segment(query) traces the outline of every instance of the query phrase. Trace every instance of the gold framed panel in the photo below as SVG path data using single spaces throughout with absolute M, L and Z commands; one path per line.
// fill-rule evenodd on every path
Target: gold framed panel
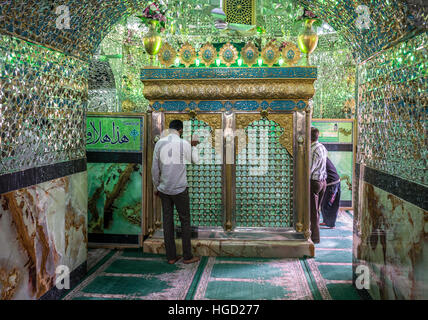
M 280 52 L 278 47 L 272 43 L 270 43 L 264 47 L 261 53 L 261 57 L 262 57 L 264 63 L 266 64 L 270 67 L 277 63 L 280 56 Z
M 227 42 L 227 43 L 223 45 L 221 49 L 220 48 L 219 56 L 223 64 L 227 65 L 228 67 L 236 62 L 238 55 L 237 49 L 229 42 Z
M 187 42 L 180 48 L 179 53 L 179 57 L 181 62 L 187 67 L 195 63 L 196 57 L 196 52 L 192 45 L 189 43 Z
M 175 61 L 177 54 L 176 50 L 167 42 L 165 42 L 162 46 L 159 53 L 158 54 L 158 58 L 161 64 L 165 66 L 167 68 L 173 65 Z
M 207 43 L 202 46 L 199 51 L 199 53 L 198 53 L 201 60 L 205 65 L 207 67 L 208 67 L 214 63 L 217 57 L 217 52 L 215 48 L 212 44 L 207 42 Z
M 241 50 L 241 56 L 245 64 L 246 64 L 250 67 L 255 64 L 256 64 L 259 57 L 259 51 L 257 47 L 255 46 L 253 42 L 248 42 Z
M 284 129 L 284 133 L 280 136 L 279 141 L 287 150 L 290 156 L 294 157 L 293 142 L 294 125 L 293 120 L 293 114 L 283 112 L 279 113 L 270 111 L 262 111 L 259 113 L 236 113 L 236 128 L 240 129 L 244 129 L 251 123 L 262 118 L 266 118 L 275 122 L 281 126 Z
M 281 54 L 284 61 L 288 66 L 292 66 L 296 65 L 299 61 L 301 57 L 301 52 L 295 44 L 288 42 L 282 49 L 282 50 Z

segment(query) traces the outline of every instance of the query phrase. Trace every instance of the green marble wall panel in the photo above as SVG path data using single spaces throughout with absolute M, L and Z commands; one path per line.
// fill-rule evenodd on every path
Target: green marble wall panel
M 88 163 L 88 225 L 90 233 L 138 235 L 142 232 L 141 226 L 142 220 L 142 165 L 138 164 L 114 163 Z
M 427 42 L 428 38 L 425 32 L 385 50 L 358 67 L 358 152 L 357 156 L 360 178 L 356 185 L 358 203 L 355 207 L 356 214 L 354 222 L 354 269 L 360 265 L 367 265 L 370 271 L 370 293 L 374 299 L 427 299 L 427 223 L 426 201 L 417 201 L 418 196 L 423 195 L 428 181 L 427 164 L 427 114 L 426 110 L 428 86 L 427 77 Z M 418 186 L 422 192 L 415 193 L 413 185 Z M 368 170 L 371 172 L 368 178 L 364 172 Z M 402 199 L 396 194 L 402 194 Z
M 340 201 L 352 201 L 352 189 L 353 167 L 353 152 L 335 151 L 329 151 L 328 156 L 336 168 L 339 175 L 341 179 L 341 194 Z

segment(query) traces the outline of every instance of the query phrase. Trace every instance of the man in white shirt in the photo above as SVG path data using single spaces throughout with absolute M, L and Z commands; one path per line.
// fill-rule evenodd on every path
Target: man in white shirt
M 325 147 L 318 141 L 319 131 L 317 128 L 311 127 L 311 154 L 310 185 L 310 211 L 311 215 L 310 219 L 311 231 L 311 238 L 314 243 L 320 243 L 319 220 L 319 211 L 326 188 L 327 170 L 326 172 L 327 151 Z
M 174 222 L 173 218 L 174 206 L 177 208 L 181 224 L 182 234 L 182 242 L 184 261 L 185 264 L 193 263 L 199 261 L 199 257 L 193 257 L 191 250 L 190 202 L 188 190 L 186 164 L 199 162 L 198 151 L 195 147 L 199 142 L 193 141 L 190 143 L 180 138 L 183 132 L 183 122 L 179 120 L 172 120 L 169 126 L 168 134 L 162 138 L 156 143 L 153 154 L 152 173 L 152 179 L 156 189 L 155 194 L 161 197 L 163 212 L 163 226 L 165 246 L 168 263 L 173 264 L 182 258 L 176 255 L 176 249 L 174 233 Z

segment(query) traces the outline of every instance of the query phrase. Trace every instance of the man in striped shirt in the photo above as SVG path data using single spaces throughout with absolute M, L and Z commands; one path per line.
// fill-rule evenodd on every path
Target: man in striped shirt
M 310 164 L 311 162 L 310 177 L 310 211 L 311 215 L 310 219 L 311 231 L 311 238 L 314 243 L 320 243 L 319 220 L 319 211 L 326 188 L 327 170 L 326 172 L 327 151 L 325 147 L 318 141 L 319 131 L 317 128 L 311 127 L 311 157 Z

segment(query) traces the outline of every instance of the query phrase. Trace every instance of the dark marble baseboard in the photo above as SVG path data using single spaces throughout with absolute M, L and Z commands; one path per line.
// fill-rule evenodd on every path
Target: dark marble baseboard
M 0 176 L 0 194 L 6 193 L 24 188 L 46 182 L 70 175 L 85 171 L 87 170 L 87 163 L 85 158 L 76 160 L 68 161 L 45 166 L 32 168 L 14 173 L 6 174 Z
M 88 236 L 88 241 L 91 243 L 114 244 L 139 244 L 139 235 L 133 235 L 115 234 L 89 233 Z
M 341 200 L 339 205 L 341 206 L 339 207 L 346 208 L 351 208 L 352 206 L 352 201 L 350 200 Z
M 70 273 L 70 289 L 59 289 L 55 286 L 42 296 L 39 300 L 59 300 L 63 297 L 71 290 L 75 287 L 83 280 L 87 273 L 87 263 L 86 261 L 83 263 L 78 267 Z
M 96 152 L 90 151 L 92 152 L 87 152 L 87 161 L 90 163 L 135 163 L 142 164 L 142 153 L 126 152 Z
M 373 300 L 373 299 L 370 294 L 368 290 L 363 288 L 364 289 L 356 289 L 357 293 L 358 293 L 362 300 Z
M 369 167 L 363 166 L 360 164 L 356 163 L 355 168 L 356 177 L 359 178 L 361 170 L 364 170 L 364 176 L 362 177 L 363 181 L 394 195 L 425 210 L 428 210 L 428 187 L 389 174 Z
M 336 152 L 334 151 L 348 152 L 352 152 L 353 150 L 353 145 L 351 144 L 338 144 L 328 143 L 324 143 L 322 144 L 326 147 L 327 151 L 331 151 Z

